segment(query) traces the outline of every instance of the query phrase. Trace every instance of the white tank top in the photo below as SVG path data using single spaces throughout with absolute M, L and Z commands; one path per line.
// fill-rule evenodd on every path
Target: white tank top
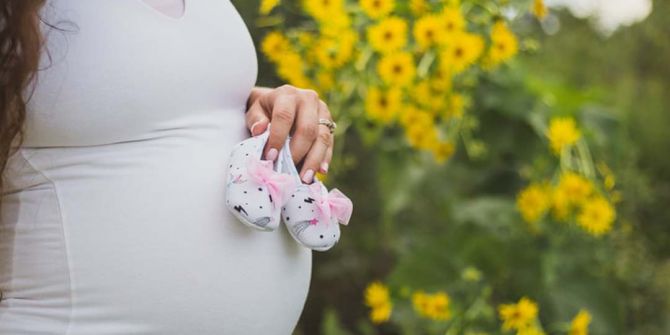
M 185 0 L 185 14 L 180 18 L 170 18 L 139 0 L 51 0 L 43 10 L 47 22 L 69 31 L 61 32 L 43 26 L 52 62 L 44 55 L 28 110 L 24 146 L 8 161 L 0 226 L 0 289 L 5 294 L 0 304 L 0 334 L 290 334 L 302 310 L 310 282 L 311 251 L 297 245 L 284 228 L 270 233 L 253 231 L 239 223 L 225 208 L 224 190 L 228 156 L 233 145 L 249 136 L 244 124 L 245 103 L 256 78 L 257 66 L 254 47 L 246 27 L 229 0 Z

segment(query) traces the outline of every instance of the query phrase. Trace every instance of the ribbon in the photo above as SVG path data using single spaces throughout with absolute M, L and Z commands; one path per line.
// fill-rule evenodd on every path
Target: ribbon
M 272 198 L 274 207 L 277 208 L 283 205 L 290 195 L 294 192 L 297 187 L 296 182 L 292 177 L 286 174 L 279 173 L 273 170 L 273 164 L 271 160 L 249 159 L 248 164 L 248 173 L 251 179 L 257 183 L 266 186 Z
M 318 182 L 315 182 L 309 185 L 310 194 L 315 198 L 315 202 L 322 218 L 325 222 L 329 223 L 331 217 L 335 217 L 338 221 L 340 223 L 344 225 L 348 225 L 351 215 L 352 215 L 353 205 L 352 201 L 338 189 L 333 189 L 327 193 L 323 192 L 322 184 Z

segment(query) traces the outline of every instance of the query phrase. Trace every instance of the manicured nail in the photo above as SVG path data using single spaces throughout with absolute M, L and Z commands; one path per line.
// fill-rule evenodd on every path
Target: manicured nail
M 273 148 L 272 148 L 268 151 L 266 159 L 274 162 L 278 155 L 278 153 L 277 149 Z
M 304 174 L 302 180 L 305 183 L 311 183 L 313 179 L 314 173 L 315 172 L 311 169 L 308 169 Z
M 326 162 L 322 162 L 321 165 L 321 172 L 325 174 L 326 173 L 328 172 L 329 164 Z
M 256 135 L 254 131 L 255 127 L 261 123 L 260 119 L 259 121 L 257 121 L 251 126 L 250 131 L 253 137 L 254 136 Z

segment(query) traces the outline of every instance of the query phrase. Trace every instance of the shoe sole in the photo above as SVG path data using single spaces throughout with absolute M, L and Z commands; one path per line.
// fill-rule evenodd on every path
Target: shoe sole
M 290 228 L 282 218 L 282 221 L 287 229 L 286 229 L 294 240 L 300 245 L 306 248 L 311 250 L 323 252 L 324 251 L 330 250 L 334 245 L 330 247 L 311 247 L 307 245 L 306 245 L 294 234 L 293 229 Z

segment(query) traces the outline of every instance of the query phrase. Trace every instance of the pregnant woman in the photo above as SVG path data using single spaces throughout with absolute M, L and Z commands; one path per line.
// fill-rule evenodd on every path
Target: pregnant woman
M 236 220 L 226 209 L 224 192 L 228 156 L 233 146 L 250 135 L 263 133 L 271 122 L 271 137 L 264 151 L 265 159 L 274 159 L 289 133 L 294 161 L 301 165 L 301 178 L 308 184 L 316 171 L 326 172 L 332 153 L 332 135 L 319 119 L 331 120 L 327 108 L 312 91 L 285 86 L 277 89 L 255 88 L 257 62 L 254 47 L 244 23 L 229 0 L 1 0 L 0 5 L 0 161 L 3 167 L 0 233 L 0 334 L 290 334 L 298 321 L 309 289 L 312 251 L 298 245 L 283 228 L 270 234 L 249 229 Z

